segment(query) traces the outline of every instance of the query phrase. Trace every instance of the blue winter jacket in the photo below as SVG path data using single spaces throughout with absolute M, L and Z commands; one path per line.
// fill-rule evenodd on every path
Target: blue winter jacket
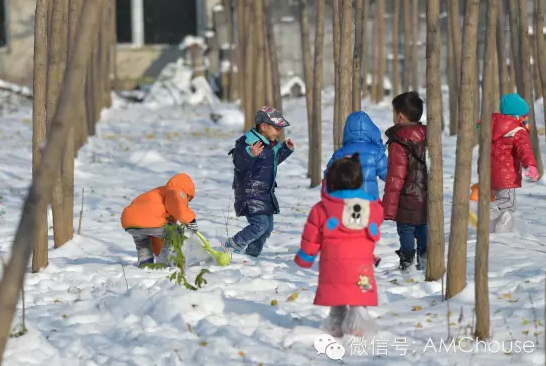
M 364 193 L 379 199 L 379 192 L 377 178 L 378 177 L 385 182 L 387 171 L 387 158 L 385 154 L 386 148 L 381 139 L 381 132 L 365 112 L 359 111 L 350 114 L 347 118 L 344 129 L 342 147 L 335 151 L 326 168 L 324 176 L 333 162 L 348 155 L 359 153 L 364 181 L 361 188 Z
M 280 211 L 278 202 L 275 196 L 277 165 L 282 163 L 293 151 L 284 143 L 280 145 L 279 141 L 271 142 L 261 135 L 255 129 L 251 129 L 236 141 L 236 146 L 228 153 L 233 155 L 234 171 L 233 187 L 235 196 L 234 205 L 236 216 L 245 216 L 278 214 Z M 250 146 L 260 140 L 264 146 L 262 153 L 256 157 L 252 156 L 250 152 Z

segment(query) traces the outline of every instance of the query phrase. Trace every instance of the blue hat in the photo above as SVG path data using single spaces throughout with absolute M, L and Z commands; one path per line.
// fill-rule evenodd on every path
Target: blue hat
M 518 94 L 506 94 L 502 96 L 500 103 L 500 113 L 506 115 L 517 117 L 526 116 L 529 112 L 529 107 L 526 101 Z

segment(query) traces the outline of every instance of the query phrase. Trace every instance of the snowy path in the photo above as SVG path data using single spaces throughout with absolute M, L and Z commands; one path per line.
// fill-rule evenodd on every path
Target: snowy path
M 528 185 L 519 193 L 517 234 L 492 237 L 490 271 L 492 333 L 495 341 L 539 342 L 538 350 L 528 353 L 514 349 L 512 353 L 490 352 L 436 351 L 430 346 L 423 352 L 430 336 L 439 347 L 440 338 L 447 342 L 447 302 L 441 302 L 442 283 L 425 283 L 421 274 L 403 277 L 388 270 L 396 265 L 398 241 L 395 226 L 389 222 L 382 226 L 383 237 L 375 252 L 384 259 L 376 272 L 380 293 L 380 306 L 371 310 L 381 329 L 379 336 L 388 342 L 387 355 L 378 356 L 382 349 L 367 348 L 368 356 L 351 355 L 349 337 L 343 340 L 347 352 L 341 363 L 316 354 L 313 343 L 328 309 L 312 306 L 317 280 L 316 265 L 308 270 L 297 268 L 293 259 L 309 209 L 319 198 L 319 188 L 309 190 L 306 177 L 307 137 L 303 100 L 287 102 L 285 116 L 294 125 L 288 133 L 296 142 L 296 153 L 279 168 L 278 191 L 282 214 L 276 217 L 276 228 L 261 257 L 256 261 L 237 254 L 229 267 L 212 267 L 205 288 L 193 293 L 166 280 L 167 271 L 140 270 L 134 266 L 136 258 L 131 237 L 120 228 L 119 219 L 124 206 L 140 193 L 164 183 L 174 174 L 182 171 L 191 175 L 196 183 L 197 195 L 192 205 L 197 213 L 201 231 L 208 237 L 224 239 L 228 230 L 231 235 L 245 224 L 244 219 L 236 219 L 232 212 L 232 165 L 227 153 L 240 133 L 217 127 L 209 121 L 206 107 L 183 111 L 180 107 L 166 107 L 155 110 L 138 107 L 122 108 L 106 112 L 94 138 L 80 153 L 76 166 L 75 217 L 80 209 L 81 189 L 86 188 L 82 234 L 60 249 L 50 252 L 50 264 L 42 273 L 27 275 L 26 290 L 28 335 L 9 341 L 5 358 L 7 366 L 46 365 L 305 365 L 365 364 L 370 365 L 497 365 L 502 362 L 518 365 L 542 365 L 544 361 L 544 265 L 546 257 L 546 187 Z M 19 208 L 30 180 L 31 146 L 30 111 L 26 110 L 3 119 L 0 125 L 0 193 L 3 197 L 0 209 L 6 211 L 0 218 L 0 253 L 6 258 L 19 218 Z M 451 302 L 451 335 L 462 337 L 473 320 L 475 234 L 471 233 L 468 244 L 468 287 Z M 453 180 L 455 139 L 446 139 L 444 151 L 446 218 L 446 236 L 449 230 L 450 204 Z M 383 130 L 390 126 L 392 116 L 388 105 L 364 108 Z M 325 105 L 323 165 L 331 154 L 331 105 Z M 300 296 L 294 301 L 285 301 L 296 290 Z M 396 341 L 407 343 L 409 348 L 393 346 Z M 199 269 L 192 268 L 189 278 L 194 278 Z

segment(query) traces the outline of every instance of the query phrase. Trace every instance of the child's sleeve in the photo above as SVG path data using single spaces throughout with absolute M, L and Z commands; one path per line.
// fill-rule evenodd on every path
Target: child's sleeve
M 180 191 L 173 189 L 167 191 L 165 195 L 165 208 L 168 213 L 176 220 L 185 225 L 191 222 L 196 218 L 196 214 L 189 208 L 189 204 L 187 196 L 183 191 Z
M 386 181 L 388 164 L 388 160 L 386 155 L 383 149 L 380 154 L 379 158 L 377 162 L 376 169 L 377 174 L 380 179 L 385 182 Z
M 378 199 L 377 201 L 370 202 L 370 216 L 368 225 L 366 229 L 367 233 L 371 240 L 375 242 L 379 241 L 381 236 L 380 231 L 380 227 L 384 220 L 384 211 L 381 203 Z
M 250 170 L 256 159 L 251 153 L 250 150 L 250 145 L 242 142 L 237 145 L 233 151 L 233 161 L 235 169 L 242 172 Z
M 387 168 L 387 174 L 385 182 L 385 193 L 383 199 L 384 217 L 388 220 L 394 220 L 397 214 L 400 193 L 404 184 L 405 178 L 407 171 L 407 156 L 403 147 L 399 143 L 393 142 L 389 144 L 389 156 Z
M 529 135 L 526 131 L 518 131 L 514 136 L 514 144 L 518 160 L 520 160 L 524 168 L 531 166 L 537 166 L 535 159 Z
M 283 142 L 277 154 L 277 164 L 280 164 L 288 158 L 294 151 L 287 146 L 286 142 Z
M 316 257 L 320 250 L 322 241 L 322 225 L 324 214 L 323 207 L 319 204 L 314 206 L 309 215 L 302 234 L 302 238 L 300 248 L 296 255 L 294 260 L 297 265 L 304 268 L 310 268 L 313 264 Z

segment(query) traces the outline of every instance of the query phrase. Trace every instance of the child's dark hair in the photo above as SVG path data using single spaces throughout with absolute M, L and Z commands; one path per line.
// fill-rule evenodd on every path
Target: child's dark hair
M 329 192 L 333 192 L 341 190 L 357 189 L 361 187 L 363 183 L 363 177 L 361 165 L 358 152 L 349 157 L 343 158 L 335 161 L 328 170 L 326 176 L 326 187 Z
M 410 122 L 419 122 L 423 114 L 423 100 L 421 99 L 416 91 L 411 91 L 400 94 L 393 99 L 392 104 L 393 109 L 397 113 L 401 113 L 407 117 Z

